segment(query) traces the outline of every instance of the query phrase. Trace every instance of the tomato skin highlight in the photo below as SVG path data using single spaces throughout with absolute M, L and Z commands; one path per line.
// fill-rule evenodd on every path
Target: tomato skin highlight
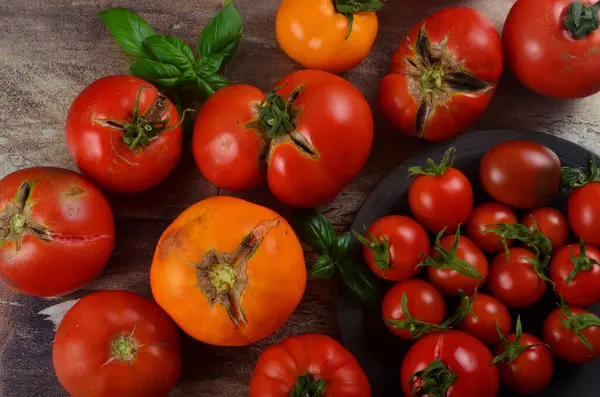
M 564 326 L 562 322 L 566 317 L 561 308 L 557 308 L 547 318 L 544 323 L 543 330 L 543 339 L 550 347 L 554 355 L 561 359 L 572 363 L 583 364 L 591 361 L 600 356 L 600 326 L 593 325 L 582 330 L 581 333 L 586 338 L 593 348 L 592 352 L 583 343 L 577 334 L 570 329 Z M 573 306 L 569 306 L 571 313 L 575 316 L 585 313 L 592 313 L 584 309 Z
M 137 152 L 129 147 L 123 140 L 123 131 L 104 126 L 100 122 L 108 120 L 124 122 L 131 122 L 136 104 L 136 99 L 141 90 L 139 109 L 139 113 L 143 114 L 148 111 L 158 95 L 158 90 L 151 83 L 133 76 L 106 76 L 95 81 L 87 87 L 75 98 L 68 113 L 66 125 L 66 137 L 69 151 L 75 163 L 82 173 L 104 189 L 119 193 L 137 193 L 148 189 L 162 182 L 175 168 L 180 158 L 182 150 L 182 127 L 177 125 L 180 120 L 179 114 L 174 104 L 166 98 L 166 113 L 167 127 L 172 128 L 161 133 L 146 146 L 139 147 Z
M 369 382 L 359 364 L 352 354 L 339 343 L 329 336 L 317 334 L 308 334 L 290 337 L 266 349 L 258 359 L 250 385 L 249 397 L 289 397 L 299 377 L 306 375 L 325 381 L 324 396 L 339 397 L 371 397 L 371 392 Z
M 475 337 L 482 342 L 489 345 L 500 343 L 500 338 L 497 331 L 497 324 L 504 335 L 508 334 L 511 327 L 511 317 L 505 305 L 493 296 L 481 293 L 477 293 L 473 305 L 474 315 L 468 314 L 459 324 L 460 330 L 469 334 Z
M 584 186 L 575 189 L 571 194 L 568 201 L 568 219 L 572 230 L 576 237 L 584 239 L 585 243 L 600 249 L 600 183 L 593 182 Z
M 500 236 L 494 233 L 484 233 L 485 230 L 493 226 L 487 226 L 498 223 L 511 224 L 517 224 L 518 220 L 513 210 L 499 203 L 494 202 L 490 202 L 479 205 L 472 212 L 467 225 L 467 233 L 470 239 L 480 248 L 484 251 L 492 253 L 502 252 L 504 248 Z M 507 240 L 507 245 L 510 246 L 515 242 L 512 240 Z
M 555 283 L 555 291 L 558 296 L 562 295 L 566 302 L 572 305 L 586 307 L 594 304 L 600 300 L 600 265 L 592 264 L 590 270 L 580 270 L 571 281 L 567 285 L 566 281 L 574 267 L 574 265 L 571 260 L 571 256 L 579 257 L 581 253 L 580 244 L 573 244 L 562 247 L 554 253 L 550 263 L 549 272 L 550 279 Z M 596 261 L 600 261 L 600 251 L 590 246 L 585 246 L 585 251 L 586 257 Z
M 166 397 L 175 386 L 179 378 L 181 370 L 181 351 L 178 331 L 168 316 L 156 304 L 128 291 L 101 291 L 86 296 L 77 302 L 67 313 L 57 329 L 53 345 L 53 364 L 59 381 L 72 397 Z M 111 356 L 111 343 L 118 337 L 123 335 L 131 336 L 139 346 L 131 361 L 121 361 Z
M 46 167 L 34 167 L 13 172 L 0 180 L 0 258 L 0 277 L 4 283 L 12 289 L 33 296 L 58 296 L 77 290 L 89 282 L 101 272 L 110 258 L 115 243 L 115 229 L 112 211 L 108 202 L 99 189 L 81 175 L 65 169 Z M 29 186 L 30 190 L 22 204 L 24 209 L 18 212 L 27 219 L 28 224 L 43 230 L 44 237 L 40 238 L 32 228 L 25 228 L 17 239 L 11 231 L 10 220 L 2 217 L 8 216 L 24 186 Z
M 522 220 L 521 223 L 533 230 L 534 220 L 540 232 L 550 239 L 553 249 L 556 250 L 564 246 L 567 242 L 569 235 L 569 228 L 567 220 L 561 212 L 550 207 L 536 209 L 525 215 Z
M 346 72 L 361 63 L 368 55 L 374 43 L 378 30 L 378 19 L 375 12 L 363 12 L 355 13 L 352 31 L 348 37 L 348 18 L 336 10 L 333 0 L 284 0 L 280 2 L 276 18 L 275 29 L 278 42 L 286 54 L 306 68 L 324 70 L 335 74 Z

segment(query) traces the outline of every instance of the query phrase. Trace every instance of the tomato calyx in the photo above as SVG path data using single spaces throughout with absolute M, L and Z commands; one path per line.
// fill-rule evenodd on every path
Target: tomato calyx
M 265 220 L 255 227 L 244 239 L 235 251 L 228 253 L 218 252 L 214 249 L 205 254 L 200 262 L 190 264 L 196 268 L 197 285 L 207 297 L 211 308 L 216 304 L 220 304 L 224 306 L 232 322 L 239 327 L 247 323 L 241 303 L 241 297 L 248 283 L 248 278 L 246 270 L 248 260 L 261 244 L 263 239 L 269 231 L 280 224 L 279 218 L 272 220 Z
M 600 318 L 592 313 L 581 313 L 577 315 L 573 315 L 569 307 L 566 303 L 563 296 L 561 294 L 559 307 L 561 308 L 561 313 L 560 320 L 564 327 L 570 330 L 577 335 L 583 344 L 593 353 L 594 349 L 586 337 L 582 333 L 583 330 L 592 326 L 600 326 Z
M 470 315 L 476 318 L 474 311 L 474 307 L 473 307 L 477 294 L 477 287 L 472 296 L 468 296 L 463 290 L 458 290 L 459 298 L 459 304 L 454 313 L 444 321 L 442 325 L 449 328 L 453 327 L 464 319 Z
M 415 129 L 420 137 L 424 136 L 428 120 L 436 106 L 444 106 L 452 97 L 457 92 L 476 94 L 482 94 L 494 89 L 495 85 L 481 79 L 464 69 L 464 60 L 457 59 L 456 55 L 447 48 L 448 36 L 444 37 L 439 43 L 432 43 L 429 38 L 425 22 L 420 29 L 414 48 L 414 57 L 404 57 L 409 91 L 416 99 L 419 104 L 415 121 Z
M 326 383 L 323 379 L 318 379 L 310 374 L 306 374 L 297 378 L 297 380 L 292 391 L 288 397 L 323 397 Z
M 591 183 L 600 182 L 600 170 L 597 165 L 595 157 L 592 155 L 589 159 L 589 166 L 586 168 L 573 168 L 566 166 L 561 167 L 561 194 L 569 194 L 573 189 L 584 186 Z
M 434 159 L 428 158 L 427 161 L 428 167 L 416 166 L 409 167 L 408 172 L 410 176 L 425 175 L 430 176 L 439 177 L 445 174 L 448 170 L 452 168 L 455 160 L 456 150 L 454 146 L 451 146 L 444 154 L 439 164 L 435 163 Z
M 456 232 L 454 241 L 451 249 L 449 251 L 440 245 L 440 241 L 447 228 L 440 231 L 436 237 L 434 251 L 439 255 L 434 258 L 425 254 L 426 259 L 417 265 L 420 267 L 425 266 L 431 266 L 438 269 L 450 269 L 469 277 L 473 277 L 481 279 L 482 275 L 472 265 L 461 259 L 456 255 L 460 238 L 460 225 L 459 225 Z
M 571 253 L 570 258 L 573 268 L 565 280 L 565 284 L 567 285 L 572 282 L 579 272 L 584 271 L 591 271 L 594 265 L 600 265 L 598 261 L 592 258 L 586 257 L 586 248 L 585 243 L 583 238 L 580 238 L 580 253 L 578 257 L 573 256 L 573 247 L 571 247 Z
M 564 26 L 571 34 L 576 39 L 581 39 L 598 29 L 600 23 L 600 19 L 598 15 L 598 12 L 600 8 L 600 2 L 592 5 L 575 1 L 574 1 L 568 7 L 564 21 Z
M 354 13 L 363 12 L 376 12 L 380 10 L 384 5 L 383 1 L 375 0 L 334 0 L 334 5 L 337 12 L 344 15 L 348 20 L 348 29 L 347 34 L 345 38 L 346 40 L 351 36 L 354 20 Z
M 381 236 L 378 240 L 372 233 L 367 233 L 368 239 L 355 231 L 353 231 L 355 238 L 362 244 L 369 248 L 373 255 L 373 260 L 376 266 L 382 270 L 386 270 L 391 268 L 389 248 L 391 247 L 388 240 L 385 236 Z
M 444 331 L 450 328 L 448 326 L 429 323 L 414 318 L 410 313 L 408 309 L 408 299 L 405 293 L 402 293 L 401 302 L 401 308 L 406 319 L 401 320 L 391 319 L 386 319 L 384 320 L 387 325 L 398 330 L 406 330 L 410 332 L 411 335 L 415 340 L 428 333 Z
M 133 335 L 135 330 L 130 333 L 119 333 L 112 341 L 110 345 L 110 357 L 108 360 L 103 366 L 107 365 L 114 361 L 124 362 L 129 364 L 133 363 L 139 351 L 144 346 L 137 342 Z
M 494 357 L 492 363 L 495 364 L 500 363 L 507 365 L 514 361 L 525 351 L 537 346 L 544 346 L 549 347 L 546 343 L 538 343 L 524 346 L 520 345 L 523 334 L 522 329 L 522 324 L 519 316 L 518 315 L 516 326 L 516 338 L 514 342 L 509 343 L 507 339 L 502 332 L 498 321 L 496 324 L 497 331 L 501 341 L 501 345 L 504 350 L 504 352 Z
M 420 384 L 412 388 L 411 390 L 413 397 L 420 397 L 424 396 L 435 397 L 445 397 L 449 388 L 453 385 L 456 379 L 456 375 L 440 360 L 434 360 L 423 370 L 418 371 L 411 375 L 408 383 L 412 386 L 418 379 Z

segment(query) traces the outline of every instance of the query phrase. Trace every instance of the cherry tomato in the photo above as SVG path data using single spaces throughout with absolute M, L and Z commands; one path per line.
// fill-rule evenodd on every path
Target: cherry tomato
M 182 129 L 178 112 L 173 103 L 148 82 L 132 76 L 108 76 L 95 81 L 80 93 L 71 105 L 66 124 L 66 136 L 69 150 L 78 168 L 87 176 L 104 189 L 122 193 L 136 193 L 147 189 L 160 183 L 173 171 L 179 160 L 182 149 Z
M 577 17 L 569 8 L 574 0 L 518 0 L 511 9 L 504 25 L 503 36 L 504 47 L 514 75 L 527 87 L 541 94 L 563 98 L 579 98 L 588 96 L 600 91 L 600 77 L 597 72 L 600 67 L 600 58 L 595 54 L 600 44 L 600 31 L 593 24 L 592 15 L 598 13 L 593 1 L 583 3 L 578 16 L 581 23 L 574 24 Z
M 413 167 L 409 168 L 409 174 L 415 176 L 408 190 L 408 200 L 410 209 L 418 222 L 431 232 L 437 233 L 444 229 L 449 233 L 456 231 L 459 224 L 466 223 L 473 209 L 473 190 L 468 178 L 460 171 L 452 167 L 456 150 L 452 146 L 444 155 L 439 165 L 435 164 L 432 159 L 428 159 L 429 167 Z
M 587 244 L 595 247 L 600 248 L 600 182 L 593 182 L 576 189 L 572 192 L 568 200 L 568 215 L 569 223 L 574 234 L 579 238 L 583 238 Z
M 379 106 L 385 118 L 403 134 L 431 140 L 449 139 L 465 131 L 487 109 L 503 70 L 503 51 L 500 37 L 491 20 L 485 15 L 467 7 L 453 7 L 437 12 L 415 25 L 393 55 L 390 73 L 382 79 L 379 91 Z
M 358 1 L 352 6 L 341 0 L 284 0 L 280 3 L 276 18 L 276 33 L 279 44 L 286 54 L 301 64 L 306 68 L 319 69 L 334 73 L 342 73 L 356 66 L 366 58 L 374 43 L 378 30 L 378 20 L 375 12 L 383 4 L 367 9 Z
M 412 279 L 397 283 L 384 297 L 382 308 L 382 317 L 391 332 L 403 339 L 411 340 L 419 337 L 426 333 L 440 330 L 439 326 L 444 320 L 446 312 L 446 306 L 442 295 L 430 284 L 424 281 L 416 279 Z
M 53 364 L 59 381 L 72 397 L 166 397 L 177 383 L 181 370 L 181 356 L 179 336 L 177 329 L 168 316 L 155 304 L 134 293 L 125 291 L 102 291 L 85 296 L 70 309 L 62 320 L 56 332 L 53 347 Z
M 417 274 L 420 269 L 417 265 L 424 259 L 423 254 L 429 255 L 430 251 L 430 242 L 426 231 L 413 219 L 403 216 L 392 215 L 381 218 L 372 224 L 365 237 L 355 234 L 357 238 L 363 245 L 363 255 L 366 263 L 375 274 L 384 279 L 396 281 L 406 280 Z
M 229 86 L 222 89 L 208 99 L 195 122 L 193 142 L 194 156 L 202 174 L 213 183 L 222 188 L 238 190 L 253 187 L 261 180 L 261 162 L 266 161 L 267 167 L 266 175 L 271 192 L 281 201 L 293 207 L 316 207 L 332 200 L 359 173 L 366 161 L 371 150 L 373 135 L 373 119 L 369 105 L 358 89 L 342 78 L 326 72 L 314 70 L 302 70 L 291 74 L 278 82 L 276 91 L 262 97 L 257 89 L 247 86 Z
M 565 246 L 556 251 L 552 258 L 550 265 L 550 278 L 555 284 L 555 291 L 558 295 L 562 295 L 567 303 L 578 306 L 589 306 L 600 301 L 600 251 L 594 248 L 585 245 L 583 240 L 578 244 L 574 244 Z
M 475 338 L 465 333 L 458 331 L 445 331 L 445 332 L 429 334 L 416 341 L 405 356 L 401 370 L 401 386 L 406 397 L 439 395 L 446 397 L 496 397 L 499 389 L 499 376 L 498 369 L 491 364 L 493 357 L 485 345 Z M 438 394 L 431 394 L 435 390 Z
M 516 140 L 503 142 L 493 147 L 483 156 L 480 166 L 481 182 L 487 193 L 495 199 L 511 207 L 529 209 L 543 206 L 558 193 L 561 175 L 561 166 L 559 158 L 552 150 L 537 142 Z
M 487 233 L 484 231 L 494 227 L 493 224 L 501 223 L 506 224 L 517 224 L 518 220 L 514 212 L 509 208 L 499 203 L 491 202 L 478 205 L 473 211 L 467 224 L 467 231 L 468 235 L 478 247 L 487 252 L 495 253 L 500 252 L 504 249 L 504 245 L 500 236 L 493 233 Z M 508 239 L 506 242 L 510 247 L 515 241 Z
M 490 266 L 488 280 L 488 285 L 491 293 L 503 303 L 509 307 L 514 308 L 521 308 L 530 306 L 542 298 L 546 290 L 546 283 L 536 272 L 533 264 L 527 260 L 535 261 L 537 258 L 536 254 L 529 250 L 524 248 L 510 248 L 508 261 L 504 252 L 497 255 L 493 260 Z
M 478 292 L 475 297 L 470 303 L 472 310 L 472 314 L 468 314 L 459 324 L 460 330 L 469 334 L 486 344 L 495 344 L 501 341 L 497 329 L 499 328 L 503 334 L 508 334 L 511 328 L 511 317 L 509 312 L 505 305 L 492 296 Z
M 561 212 L 553 208 L 547 207 L 536 209 L 524 216 L 521 223 L 533 230 L 534 223 L 542 234 L 543 234 L 550 239 L 552 247 L 555 250 L 565 245 L 569 235 L 569 229 L 567 220 Z
M 573 306 L 568 306 L 563 303 L 562 307 L 554 310 L 547 318 L 543 327 L 543 339 L 550 347 L 554 355 L 569 362 L 583 364 L 592 360 L 600 356 L 600 319 L 594 314 L 584 309 Z
M 45 167 L 37 167 L 16 171 L 0 180 L 0 277 L 7 286 L 20 292 L 36 296 L 52 296 L 65 294 L 81 288 L 100 273 L 110 258 L 114 246 L 115 236 L 113 215 L 109 204 L 99 189 L 81 175 L 65 169 Z

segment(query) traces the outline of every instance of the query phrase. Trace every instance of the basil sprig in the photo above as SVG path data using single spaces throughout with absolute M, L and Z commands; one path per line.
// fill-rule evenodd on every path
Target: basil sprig
M 101 11 L 98 15 L 116 41 L 126 53 L 137 59 L 129 67 L 131 74 L 151 82 L 163 88 L 187 88 L 194 85 L 198 88 L 201 99 L 205 100 L 219 89 L 229 85 L 229 81 L 218 73 L 235 53 L 241 39 L 243 28 L 241 16 L 232 4 L 230 0 L 226 0 L 225 5 L 215 16 L 198 37 L 198 58 L 196 58 L 191 48 L 184 42 L 178 38 L 166 35 L 158 35 L 146 21 L 131 10 L 120 8 L 112 8 Z

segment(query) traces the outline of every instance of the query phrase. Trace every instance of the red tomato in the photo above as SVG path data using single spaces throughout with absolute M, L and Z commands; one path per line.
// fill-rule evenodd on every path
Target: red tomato
M 550 265 L 550 278 L 555 284 L 555 291 L 558 295 L 562 295 L 567 303 L 578 306 L 589 306 L 600 301 L 600 251 L 594 248 L 585 245 L 582 240 L 579 245 L 575 244 L 565 246 L 554 253 Z
M 539 338 L 521 331 L 520 318 L 517 322 L 516 333 L 512 334 L 507 337 L 502 336 L 502 344 L 497 348 L 494 363 L 498 363 L 501 381 L 520 394 L 533 394 L 538 392 L 545 388 L 550 382 L 553 372 L 553 360 L 549 349 Z
M 290 337 L 281 342 L 266 349 L 258 359 L 250 385 L 249 397 L 275 397 L 304 396 L 315 395 L 314 390 L 323 390 L 322 395 L 329 397 L 370 397 L 371 393 L 368 379 L 355 358 L 345 348 L 332 338 L 324 335 L 314 334 Z
M 593 182 L 576 189 L 571 193 L 568 202 L 568 215 L 569 223 L 575 235 L 579 238 L 583 238 L 587 244 L 600 248 L 600 182 Z
M 508 59 L 514 74 L 525 86 L 541 94 L 564 98 L 579 98 L 588 96 L 600 91 L 600 77 L 597 72 L 600 67 L 600 58 L 597 53 L 600 42 L 600 32 L 596 29 L 584 30 L 591 22 L 593 14 L 597 14 L 598 10 L 593 8 L 592 1 L 582 3 L 584 16 L 581 17 L 581 35 L 572 34 L 579 29 L 570 29 L 573 23 L 569 10 L 572 0 L 518 0 L 511 9 L 504 26 L 503 40 Z
M 173 103 L 148 82 L 132 76 L 108 76 L 95 81 L 80 93 L 71 105 L 66 124 L 66 136 L 69 150 L 78 168 L 86 175 L 103 188 L 120 193 L 133 193 L 143 191 L 161 182 L 173 171 L 179 160 L 182 149 L 182 131 L 179 114 Z
M 113 216 L 109 204 L 100 191 L 90 182 L 79 174 L 64 169 L 43 167 L 19 170 L 0 180 L 0 278 L 11 288 L 30 295 L 41 296 L 61 295 L 79 289 L 99 274 L 109 259 L 114 245 L 115 234 Z
M 379 105 L 383 114 L 394 127 L 404 134 L 431 140 L 441 140 L 451 138 L 465 131 L 486 109 L 494 93 L 503 69 L 503 51 L 500 37 L 491 20 L 486 16 L 470 8 L 454 7 L 437 12 L 415 25 L 393 55 L 390 75 L 386 75 L 381 82 L 379 92 Z
M 567 306 L 563 304 L 563 306 L 554 310 L 548 317 L 545 322 L 543 328 L 543 339 L 550 347 L 554 355 L 569 362 L 581 364 L 588 362 L 600 356 L 600 319 L 592 313 L 584 309 L 573 306 Z
M 485 230 L 496 227 L 491 225 L 500 223 L 507 224 L 518 224 L 517 215 L 509 208 L 499 203 L 491 202 L 476 206 L 471 215 L 467 224 L 467 231 L 468 235 L 478 247 L 487 252 L 495 253 L 503 251 L 504 247 L 501 237 L 493 233 L 486 233 Z M 511 246 L 515 242 L 512 240 L 506 240 L 507 246 Z
M 472 309 L 472 313 L 467 315 L 459 324 L 459 328 L 463 331 L 475 337 L 479 340 L 486 344 L 495 344 L 501 341 L 497 330 L 500 329 L 503 334 L 508 334 L 511 328 L 511 317 L 509 312 L 505 305 L 492 296 L 478 292 L 470 304 Z
M 547 207 L 536 209 L 524 216 L 521 223 L 533 230 L 534 222 L 541 233 L 550 239 L 553 249 L 555 250 L 565 245 L 569 235 L 569 229 L 567 220 L 561 212 L 553 208 Z
M 501 143 L 494 146 L 483 156 L 480 166 L 480 175 L 482 184 L 488 194 L 496 200 L 512 207 L 529 209 L 543 206 L 558 193 L 561 175 L 561 166 L 559 158 L 552 150 L 537 142 L 516 140 Z
M 419 337 L 426 333 L 440 330 L 439 326 L 444 320 L 446 312 L 446 308 L 444 300 L 440 293 L 430 284 L 424 281 L 416 279 L 411 279 L 399 283 L 390 289 L 383 300 L 382 311 L 382 317 L 391 332 L 403 339 L 411 340 Z
M 416 175 L 409 188 L 408 193 L 409 206 L 413 214 L 420 224 L 430 231 L 437 233 L 446 228 L 446 232 L 450 233 L 455 231 L 459 225 L 467 221 L 473 209 L 473 190 L 468 178 L 460 171 L 452 167 L 456 150 L 452 146 L 444 155 L 439 165 L 435 164 L 432 159 L 428 159 L 429 167 L 411 167 L 408 173 L 412 176 Z
M 417 274 L 420 269 L 417 265 L 424 259 L 423 254 L 429 255 L 430 251 L 430 242 L 426 231 L 413 219 L 403 216 L 392 215 L 383 217 L 372 224 L 365 237 L 355 234 L 356 238 L 363 244 L 363 255 L 366 263 L 375 274 L 384 279 L 396 281 L 406 280 Z
M 181 357 L 179 335 L 175 326 L 167 315 L 155 304 L 134 293 L 125 291 L 103 291 L 88 295 L 77 302 L 67 313 L 57 329 L 53 346 L 53 362 L 56 374 L 60 382 L 72 397 L 166 397 L 177 383 L 181 370 Z
M 460 227 L 457 234 L 441 237 L 442 232 L 437 236 L 436 243 L 432 249 L 432 257 L 425 260 L 422 264 L 428 266 L 428 276 L 431 283 L 441 292 L 446 295 L 457 296 L 461 290 L 468 295 L 472 295 L 476 289 L 484 284 L 488 275 L 488 265 L 486 257 L 480 249 L 468 238 L 464 236 L 460 236 Z
M 484 344 L 468 334 L 457 331 L 448 331 L 427 335 L 415 342 L 404 358 L 401 370 L 401 383 L 403 392 L 406 397 L 434 395 L 427 392 L 436 390 L 440 396 L 449 397 L 496 397 L 499 389 L 499 378 L 498 369 L 491 364 L 493 357 L 491 353 Z M 456 378 L 450 382 L 452 374 Z
M 343 78 L 326 72 L 314 70 L 302 70 L 291 74 L 278 82 L 276 91 L 263 97 L 259 90 L 248 86 L 230 86 L 220 90 L 205 103 L 195 123 L 193 140 L 194 156 L 202 174 L 220 188 L 238 190 L 253 187 L 260 181 L 261 160 L 267 160 L 267 178 L 270 189 L 279 200 L 293 207 L 316 207 L 332 200 L 359 173 L 366 161 L 371 150 L 373 135 L 373 121 L 369 104 L 357 88 Z
M 493 260 L 490 266 L 488 281 L 489 288 L 493 295 L 510 308 L 521 308 L 530 306 L 542 298 L 546 290 L 546 284 L 544 280 L 537 275 L 533 264 L 527 260 L 537 260 L 536 255 L 530 250 L 523 248 L 509 248 L 509 257 L 508 261 L 504 252 L 497 255 Z

